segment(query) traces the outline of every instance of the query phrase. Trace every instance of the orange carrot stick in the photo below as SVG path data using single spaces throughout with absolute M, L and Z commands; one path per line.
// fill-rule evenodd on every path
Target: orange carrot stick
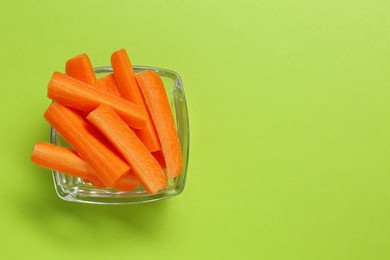
M 154 194 L 167 185 L 167 178 L 164 172 L 156 160 L 151 154 L 150 152 L 131 129 L 126 124 L 112 108 L 106 105 L 101 105 L 89 114 L 87 118 L 95 127 L 99 129 L 102 134 L 112 143 L 128 162 L 132 168 L 132 172 L 136 175 L 144 187 L 148 192 Z
M 64 147 L 60 147 L 53 144 L 43 142 L 39 142 L 35 144 L 31 157 L 31 160 L 36 164 L 43 167 L 54 170 L 76 177 L 83 178 L 100 181 L 99 177 L 96 174 L 85 161 L 83 161 L 77 153 L 73 150 Z
M 117 184 L 117 185 L 113 188 L 119 191 L 130 191 L 136 189 L 140 183 L 139 179 L 133 174 L 131 173 L 126 175 L 119 180 Z
M 104 188 L 108 188 L 100 181 L 93 180 L 87 179 L 83 179 L 84 183 L 91 183 L 94 187 L 99 189 Z
M 61 172 L 61 173 L 69 175 L 74 177 L 83 178 L 85 182 L 89 182 L 97 188 L 106 188 L 97 175 L 85 161 L 80 158 L 76 151 L 63 147 L 57 146 L 53 144 L 42 142 L 35 143 L 31 157 L 31 160 L 36 164 L 43 167 Z M 130 191 L 135 189 L 140 183 L 137 177 L 130 173 L 120 178 L 114 188 L 115 189 L 121 191 Z
M 87 54 L 84 53 L 68 60 L 66 63 L 65 70 L 67 75 L 76 79 L 84 82 L 91 85 L 94 85 L 96 80 L 96 76 L 93 70 L 93 68 L 90 60 Z
M 97 79 L 95 85 L 96 88 L 118 97 L 120 97 L 121 96 L 118 89 L 117 84 L 115 77 L 112 73 Z
M 171 109 L 163 83 L 159 75 L 151 71 L 147 70 L 135 75 L 141 89 L 155 125 L 161 144 L 163 153 L 167 167 L 167 177 L 175 177 L 181 174 L 182 166 L 182 157 L 179 140 Z
M 122 97 L 144 108 L 147 114 L 146 124 L 145 128 L 136 131 L 137 135 L 145 145 L 151 152 L 156 151 L 161 149 L 160 142 L 157 135 L 156 130 L 149 112 L 136 80 L 135 77 L 134 71 L 127 53 L 124 49 L 120 49 L 112 54 L 111 58 L 111 62 L 114 73 L 118 86 L 119 91 Z
M 108 94 L 103 91 L 96 89 L 95 87 L 80 81 L 58 72 L 55 72 L 48 84 L 48 97 L 62 104 L 82 111 L 89 112 L 96 108 L 101 104 L 106 104 L 112 106 L 128 125 L 137 128 L 141 128 L 145 126 L 146 122 L 147 114 L 142 107 L 139 106 L 124 99 Z
M 165 169 L 166 169 L 166 164 L 162 150 L 159 150 L 155 152 L 152 152 L 152 154 L 159 163 L 162 168 Z
M 140 183 L 138 179 L 134 174 L 130 173 L 129 173 L 119 179 L 117 183 L 113 189 L 120 191 L 131 191 L 137 188 Z M 84 179 L 84 182 L 89 183 L 90 183 L 95 187 L 100 189 L 104 188 L 108 188 L 99 180 L 96 180 Z
M 80 157 L 88 163 L 104 184 L 108 187 L 114 187 L 120 178 L 129 172 L 130 168 L 127 164 L 104 143 L 97 137 L 90 125 L 85 122 L 78 113 L 56 102 L 51 104 L 44 114 L 45 118 L 72 147 L 79 153 Z

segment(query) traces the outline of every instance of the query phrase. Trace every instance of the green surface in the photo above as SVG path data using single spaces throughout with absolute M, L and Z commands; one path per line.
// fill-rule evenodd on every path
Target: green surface
M 112 256 L 124 259 L 308 259 L 389 259 L 390 252 L 390 2 L 377 0 L 355 1 L 324 1 L 197 1 L 55 1 L 0 1 L 1 128 L 0 180 L 2 184 L 0 259 L 106 259 Z M 118 48 L 127 48 L 134 64 L 169 68 L 181 74 L 185 88 L 191 125 L 191 144 L 187 186 L 180 196 L 161 202 L 131 206 L 97 206 L 64 202 L 56 196 L 49 172 L 30 164 L 29 157 L 34 142 L 48 140 L 48 126 L 41 116 L 50 101 L 46 97 L 46 87 L 53 70 L 63 71 L 65 60 L 82 52 L 89 54 L 95 66 L 109 65 L 109 55 Z

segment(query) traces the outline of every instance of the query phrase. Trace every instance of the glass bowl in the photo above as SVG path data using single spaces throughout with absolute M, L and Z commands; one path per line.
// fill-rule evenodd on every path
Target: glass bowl
M 84 182 L 83 179 L 70 176 L 54 170 L 52 172 L 56 193 L 62 199 L 67 201 L 97 204 L 128 204 L 149 202 L 172 197 L 181 193 L 185 186 L 188 162 L 189 150 L 189 125 L 186 101 L 182 82 L 180 77 L 176 72 L 165 69 L 142 66 L 134 66 L 135 74 L 145 70 L 151 70 L 159 74 L 164 84 L 174 117 L 181 146 L 183 162 L 183 168 L 181 174 L 175 178 L 169 178 L 167 186 L 155 194 L 148 194 L 141 184 L 135 190 L 127 192 L 113 190 L 108 188 L 102 189 L 96 188 L 89 183 Z M 70 147 L 64 139 L 58 134 L 54 128 L 50 128 L 50 139 L 51 143 L 61 146 Z M 102 67 L 94 68 L 97 78 L 113 72 L 112 67 Z

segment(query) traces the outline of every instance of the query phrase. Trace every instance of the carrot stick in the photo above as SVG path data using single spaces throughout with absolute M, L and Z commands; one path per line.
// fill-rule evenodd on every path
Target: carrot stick
M 130 191 L 136 189 L 140 183 L 139 179 L 133 174 L 131 173 L 126 175 L 119 180 L 117 184 L 117 185 L 113 188 L 119 191 Z
M 127 53 L 124 49 L 120 49 L 112 54 L 111 58 L 111 62 L 115 77 L 118 85 L 118 89 L 122 97 L 144 108 L 147 114 L 146 124 L 145 128 L 136 131 L 137 135 L 145 145 L 151 152 L 156 151 L 161 149 L 160 142 L 157 135 L 156 130 L 149 112 L 136 80 L 134 72 L 129 57 Z
M 95 87 L 80 81 L 58 72 L 55 72 L 49 82 L 48 87 L 48 97 L 62 104 L 82 111 L 89 112 L 96 108 L 101 104 L 106 104 L 112 106 L 128 125 L 137 128 L 145 127 L 147 115 L 142 107 L 139 106 L 124 99 L 108 94 L 103 91 L 96 89 Z
M 130 168 L 127 164 L 104 143 L 98 138 L 89 124 L 86 123 L 78 113 L 56 102 L 51 104 L 44 114 L 45 118 L 58 132 L 79 154 L 84 161 L 88 163 L 104 184 L 108 187 L 114 187 L 117 182 L 121 177 L 129 172 Z
M 120 94 L 118 89 L 117 84 L 115 77 L 112 73 L 97 79 L 95 85 L 96 88 L 101 90 L 105 91 L 105 92 L 115 96 L 120 97 Z
M 93 70 L 93 68 L 90 60 L 87 54 L 84 53 L 68 60 L 66 63 L 65 70 L 67 75 L 76 79 L 84 82 L 91 85 L 94 85 L 96 80 L 96 76 Z
M 141 89 L 155 125 L 161 144 L 163 153 L 167 167 L 167 177 L 175 177 L 181 174 L 182 166 L 182 157 L 178 135 L 177 133 L 173 116 L 171 109 L 163 83 L 159 75 L 151 71 L 147 70 L 135 75 Z
M 84 183 L 91 183 L 94 187 L 99 189 L 104 188 L 108 188 L 100 181 L 93 180 L 87 179 L 83 179 Z
M 53 144 L 43 142 L 39 142 L 35 144 L 31 157 L 31 160 L 36 164 L 43 167 L 61 172 L 75 177 L 84 178 L 96 181 L 100 181 L 99 177 L 96 174 L 86 162 L 82 160 L 78 154 L 73 150 L 64 147 L 60 147 Z
M 89 114 L 87 118 L 121 153 L 130 165 L 134 174 L 136 175 L 148 193 L 154 194 L 167 185 L 167 179 L 164 172 L 156 160 L 151 154 L 150 152 L 131 129 L 126 124 L 112 108 L 106 105 L 101 105 Z
M 89 182 L 97 188 L 106 188 L 94 171 L 91 168 L 84 160 L 80 158 L 76 151 L 63 147 L 57 146 L 53 144 L 43 142 L 39 142 L 35 144 L 31 157 L 31 160 L 36 164 L 43 167 L 61 172 L 61 173 L 80 178 L 83 178 L 85 182 Z M 114 189 L 122 191 L 130 191 L 135 189 L 140 183 L 137 177 L 133 174 L 129 173 L 120 178 L 114 188 Z
M 84 182 L 91 183 L 95 188 L 102 189 L 107 188 L 106 184 L 105 186 L 101 181 L 92 180 L 89 180 L 85 181 L 84 179 Z
M 117 183 L 113 189 L 120 191 L 131 191 L 137 188 L 137 186 L 141 183 L 138 179 L 134 174 L 130 173 L 129 173 L 119 179 Z M 94 180 L 84 179 L 85 184 L 86 183 L 90 183 L 95 187 L 100 189 L 104 188 L 108 188 L 99 180 Z
M 135 79 L 135 76 L 131 62 L 127 53 L 124 49 L 120 49 L 112 54 L 111 59 L 111 63 L 118 86 L 118 89 L 122 97 L 135 103 L 139 101 L 142 105 L 142 96 Z
M 159 151 L 152 152 L 152 154 L 159 163 L 162 168 L 165 169 L 166 169 L 166 164 L 162 150 L 157 150 Z

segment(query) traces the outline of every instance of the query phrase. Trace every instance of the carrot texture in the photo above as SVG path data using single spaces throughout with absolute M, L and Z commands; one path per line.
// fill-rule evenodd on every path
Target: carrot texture
M 147 114 L 146 123 L 145 127 L 136 131 L 136 133 L 141 140 L 150 151 L 153 152 L 161 149 L 160 142 L 157 135 L 156 130 L 151 117 L 149 113 L 143 97 L 140 90 L 137 82 L 135 76 L 131 62 L 127 53 L 124 49 L 120 49 L 112 54 L 111 58 L 111 62 L 114 73 L 115 78 L 118 85 L 118 89 L 122 97 L 140 106 L 144 109 Z
M 83 178 L 87 179 L 101 181 L 96 174 L 85 161 L 83 161 L 77 153 L 73 150 L 64 147 L 60 147 L 53 144 L 43 142 L 39 142 L 35 144 L 31 157 L 31 160 L 36 164 L 40 166 L 58 171 L 75 177 Z
M 57 146 L 53 144 L 42 142 L 37 142 L 34 146 L 31 158 L 32 161 L 39 166 L 58 171 L 60 172 L 74 177 L 83 178 L 85 183 L 90 183 L 97 188 L 106 188 L 99 178 L 89 165 L 78 155 L 76 151 L 63 147 Z M 137 177 L 133 174 L 129 173 L 120 178 L 114 188 L 115 189 L 121 191 L 130 191 L 135 189 L 140 183 Z
M 166 169 L 166 165 L 164 157 L 162 150 L 157 150 L 159 151 L 152 152 L 152 154 L 158 162 L 163 169 Z
M 154 194 L 167 185 L 167 178 L 164 171 L 162 169 L 159 164 L 149 151 L 136 135 L 111 107 L 105 105 L 101 105 L 89 114 L 87 118 L 95 127 L 99 129 L 102 134 L 111 142 L 127 161 L 131 167 L 133 172 L 138 178 L 148 193 Z
M 101 104 L 106 104 L 112 106 L 128 125 L 137 128 L 145 127 L 147 115 L 142 107 L 124 99 L 108 94 L 101 90 L 96 89 L 95 87 L 80 81 L 58 72 L 55 72 L 49 82 L 48 87 L 48 97 L 64 105 L 86 112 L 90 112 L 96 108 Z
M 128 174 L 127 174 L 120 179 L 114 189 L 121 191 L 130 191 L 136 189 L 140 182 L 139 180 L 134 174 L 130 173 Z
M 91 125 L 87 124 L 78 113 L 56 102 L 49 106 L 44 115 L 45 118 L 72 147 L 79 153 L 80 157 L 87 162 L 105 185 L 110 188 L 114 187 L 120 178 L 129 172 L 130 168 L 128 164 L 124 161 L 108 147 L 108 145 L 102 142 L 101 138 L 98 138 Z
M 103 188 L 107 188 L 100 180 L 96 180 L 84 179 L 84 183 L 88 183 L 92 184 L 95 188 L 101 189 Z
M 115 77 L 112 73 L 97 79 L 95 85 L 96 88 L 106 92 L 106 93 L 119 97 L 121 96 L 118 89 L 117 84 Z
M 84 53 L 68 60 L 66 63 L 65 70 L 67 75 L 81 81 L 91 85 L 94 85 L 96 80 L 96 76 L 93 70 L 93 68 L 90 60 L 87 54 Z
M 137 188 L 140 183 L 138 179 L 134 174 L 130 173 L 129 173 L 120 178 L 117 183 L 113 188 L 114 189 L 118 191 L 131 191 Z M 85 184 L 86 183 L 90 183 L 96 188 L 102 189 L 103 188 L 107 188 L 100 180 L 96 180 L 84 179 Z
M 175 177 L 181 174 L 182 168 L 182 155 L 178 136 L 173 116 L 166 92 L 162 81 L 158 74 L 149 70 L 147 70 L 135 75 L 143 94 L 156 128 L 161 144 L 167 168 L 167 177 Z

